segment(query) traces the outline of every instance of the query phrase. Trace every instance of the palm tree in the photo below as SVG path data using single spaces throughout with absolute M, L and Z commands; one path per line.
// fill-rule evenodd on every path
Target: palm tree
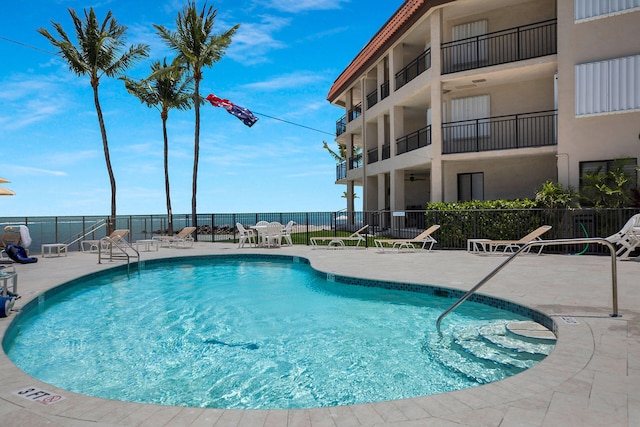
M 81 20 L 73 9 L 68 9 L 74 24 L 77 42 L 77 46 L 72 43 L 60 23 L 51 22 L 61 39 L 55 39 L 44 27 L 36 30 L 45 37 L 59 50 L 58 54 L 64 58 L 68 64 L 70 70 L 79 76 L 88 75 L 93 92 L 95 105 L 101 133 L 105 158 L 111 186 L 111 220 L 108 226 L 108 233 L 114 227 L 116 216 L 116 183 L 111 164 L 107 136 L 102 112 L 99 101 L 98 88 L 101 76 L 115 77 L 123 74 L 133 63 L 142 58 L 148 56 L 149 46 L 141 44 L 130 46 L 128 51 L 122 54 L 122 50 L 125 45 L 125 33 L 127 28 L 118 24 L 110 10 L 101 25 L 98 21 L 94 11 L 92 7 L 88 11 L 84 9 L 84 20 Z
M 239 27 L 239 24 L 220 34 L 213 33 L 215 19 L 217 12 L 212 6 L 207 7 L 206 1 L 199 14 L 195 2 L 190 0 L 181 13 L 179 12 L 176 21 L 177 32 L 173 33 L 161 25 L 154 25 L 159 35 L 169 47 L 178 53 L 177 59 L 185 65 L 194 79 L 194 91 L 193 95 L 195 112 L 194 159 L 192 189 L 192 225 L 197 227 L 196 197 L 197 193 L 197 178 L 199 154 L 200 116 L 200 83 L 203 78 L 202 68 L 211 66 L 222 58 L 233 36 Z M 198 233 L 196 228 L 196 241 Z
M 186 76 L 184 69 L 177 64 L 167 65 L 166 57 L 162 64 L 158 60 L 151 65 L 151 74 L 147 79 L 140 81 L 135 81 L 125 77 L 120 78 L 124 81 L 127 91 L 141 100 L 140 101 L 150 107 L 154 107 L 159 110 L 162 121 L 164 144 L 164 167 L 166 200 L 168 219 L 168 234 L 173 235 L 173 228 L 168 165 L 168 139 L 166 123 L 168 119 L 169 110 L 173 108 L 184 110 L 191 108 L 192 96 L 192 78 Z

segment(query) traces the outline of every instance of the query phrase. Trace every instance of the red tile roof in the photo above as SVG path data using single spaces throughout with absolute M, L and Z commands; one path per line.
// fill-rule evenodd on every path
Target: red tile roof
M 335 81 L 330 90 L 327 99 L 332 102 L 367 68 L 379 60 L 380 56 L 384 54 L 389 47 L 412 25 L 429 10 L 436 6 L 454 1 L 455 0 L 407 0 L 391 17 L 351 62 Z

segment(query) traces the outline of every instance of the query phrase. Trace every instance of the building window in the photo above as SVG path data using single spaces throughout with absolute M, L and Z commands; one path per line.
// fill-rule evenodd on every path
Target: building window
M 638 79 L 640 72 L 640 55 L 626 57 L 576 65 L 575 70 L 575 84 L 576 116 L 612 113 L 640 109 L 640 85 Z
M 461 201 L 480 200 L 484 200 L 484 175 L 481 171 L 477 173 L 468 173 L 458 174 L 458 200 Z
M 584 183 L 584 179 L 585 175 L 591 175 L 595 174 L 606 175 L 610 172 L 614 172 L 620 170 L 627 176 L 628 176 L 631 182 L 628 184 L 633 188 L 635 188 L 637 184 L 637 159 L 633 158 L 629 159 L 622 159 L 610 160 L 592 161 L 580 162 L 579 166 L 580 170 L 580 187 L 582 187 Z
M 574 0 L 574 16 L 576 21 L 597 17 L 603 17 L 625 12 L 640 8 L 640 0 Z

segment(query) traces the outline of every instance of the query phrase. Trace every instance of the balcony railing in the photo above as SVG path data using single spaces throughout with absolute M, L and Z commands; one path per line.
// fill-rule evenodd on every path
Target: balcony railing
M 362 167 L 362 153 L 357 155 L 349 158 L 349 170 L 356 169 Z
M 428 49 L 421 54 L 404 68 L 395 74 L 395 89 L 397 90 L 431 67 L 431 53 L 430 49 Z
M 385 143 L 382 147 L 382 160 L 385 160 L 390 158 L 390 152 L 391 152 L 389 143 Z
M 389 96 L 390 93 L 389 88 L 389 81 L 384 81 L 380 86 L 380 100 L 384 99 Z
M 442 124 L 443 142 L 443 154 L 488 151 L 557 145 L 557 110 L 493 117 L 446 123 Z
M 346 179 L 347 174 L 346 161 L 345 161 L 336 165 L 336 181 L 340 181 L 341 180 Z
M 349 110 L 348 113 L 347 118 L 348 116 L 348 121 L 351 122 L 362 114 L 362 103 L 358 103 Z
M 367 164 L 371 164 L 377 162 L 378 160 L 378 147 L 374 147 L 376 148 L 369 149 L 367 152 Z
M 431 124 L 419 130 L 414 132 L 413 132 L 396 140 L 396 154 L 398 155 L 421 148 L 427 146 L 431 144 Z
M 557 53 L 557 20 L 554 19 L 528 25 L 485 34 L 442 44 L 443 74 L 456 72 L 524 60 Z
M 369 109 L 374 106 L 378 102 L 378 98 L 377 93 L 378 95 L 377 89 L 367 95 L 366 98 L 367 105 L 367 109 Z
M 337 121 L 336 122 L 336 136 L 340 136 L 346 132 L 346 115 L 344 115 Z

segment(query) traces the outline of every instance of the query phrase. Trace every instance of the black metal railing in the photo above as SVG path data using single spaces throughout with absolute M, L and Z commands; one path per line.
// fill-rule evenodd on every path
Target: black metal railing
M 549 55 L 557 53 L 557 19 L 541 22 L 499 31 L 445 43 L 441 45 L 443 68 L 443 74 L 450 73 L 524 60 Z
M 380 100 L 384 99 L 389 96 L 390 92 L 389 86 L 389 81 L 387 80 L 380 85 Z
M 367 164 L 371 164 L 377 162 L 379 158 L 378 155 L 378 147 L 377 147 L 367 150 Z
M 347 117 L 349 122 L 352 121 L 358 117 L 362 114 L 362 105 L 363 104 L 359 103 L 355 105 L 348 111 Z
M 350 159 L 348 160 L 349 170 L 356 169 L 362 167 L 362 154 L 359 154 L 348 158 Z
M 396 141 L 396 154 L 398 155 L 427 146 L 431 144 L 431 124 L 425 127 L 402 137 L 398 138 Z
M 390 158 L 391 151 L 390 148 L 390 143 L 384 143 L 382 147 L 382 160 L 385 160 Z
M 366 95 L 367 109 L 369 109 L 375 105 L 378 101 L 378 93 L 377 89 Z
M 401 70 L 395 74 L 395 90 L 397 90 L 431 67 L 431 50 L 429 48 Z
M 557 145 L 557 110 L 546 111 L 484 118 L 446 123 L 442 125 L 443 146 L 442 153 L 447 154 L 499 150 L 546 146 Z
M 297 223 L 297 233 L 303 233 L 295 242 L 310 245 L 309 238 L 314 235 L 333 235 L 338 231 L 355 231 L 365 224 L 369 225 L 366 233 L 371 238 L 378 235 L 388 237 L 413 237 L 433 224 L 442 225 L 435 235 L 438 242 L 434 249 L 466 249 L 467 239 L 476 238 L 485 238 L 497 240 L 518 239 L 542 225 L 551 225 L 552 229 L 543 235 L 545 239 L 605 237 L 616 233 L 634 215 L 640 213 L 640 208 L 600 209 L 576 209 L 432 210 L 406 210 L 403 217 L 394 216 L 391 211 L 322 212 L 218 213 L 198 214 L 198 242 L 232 242 L 238 238 L 235 224 L 252 225 L 262 220 L 279 222 L 285 224 L 292 219 Z M 0 217 L 0 230 L 9 225 L 27 225 L 32 241 L 29 247 L 31 253 L 38 254 L 42 244 L 69 241 L 75 236 L 84 234 L 95 221 L 106 218 L 106 216 Z M 150 239 L 153 235 L 166 234 L 168 221 L 166 215 L 138 215 L 134 216 L 118 216 L 112 228 L 131 230 L 127 240 Z M 597 254 L 606 253 L 597 245 L 580 244 L 561 248 L 544 248 L 545 252 L 559 252 L 579 254 Z M 173 219 L 173 229 L 178 230 L 193 223 L 189 214 L 174 214 Z M 100 239 L 107 231 L 103 228 L 87 236 L 86 239 Z M 78 242 L 68 248 L 69 251 L 80 251 L 82 245 Z
M 347 173 L 347 168 L 346 161 L 345 161 L 336 165 L 336 181 L 340 181 L 341 180 L 346 179 Z
M 346 115 L 345 115 L 340 118 L 340 119 L 336 121 L 336 136 L 340 136 L 346 132 Z

